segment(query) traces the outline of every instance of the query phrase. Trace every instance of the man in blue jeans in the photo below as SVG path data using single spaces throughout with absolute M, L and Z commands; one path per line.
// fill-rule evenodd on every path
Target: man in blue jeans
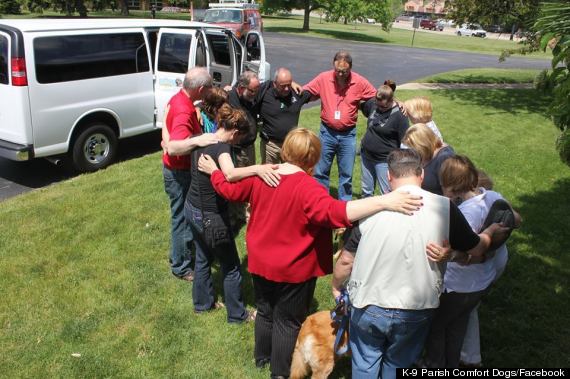
M 169 197 L 171 212 L 171 249 L 169 258 L 172 272 L 176 277 L 188 281 L 193 281 L 193 274 L 191 254 L 192 233 L 184 218 L 184 203 L 190 184 L 190 155 L 177 155 L 165 150 L 163 154 L 163 174 L 165 191 Z M 193 138 L 189 137 L 201 134 L 201 128 L 196 116 L 196 112 L 193 102 L 201 99 L 212 86 L 212 80 L 208 72 L 203 68 L 193 68 L 188 71 L 183 82 L 183 88 L 171 98 L 168 104 L 163 133 L 163 148 L 169 141 L 171 146 L 188 145 L 188 152 L 195 147 L 209 145 L 218 141 L 212 134 L 206 134 Z
M 347 232 L 343 251 L 335 267 L 333 277 L 333 294 L 337 295 L 350 275 L 347 287 L 352 308 L 349 333 L 352 352 L 352 378 L 376 378 L 391 379 L 396 377 L 396 368 L 407 368 L 418 359 L 423 348 L 433 314 L 439 304 L 443 275 L 443 264 L 438 262 L 448 257 L 450 249 L 441 249 L 444 241 L 448 241 L 452 249 L 468 252 L 461 254 L 462 258 L 468 254 L 481 255 L 489 246 L 497 224 L 478 235 L 474 233 L 458 208 L 447 198 L 421 190 L 423 173 L 420 156 L 414 151 L 398 149 L 388 155 L 388 178 L 393 191 L 404 191 L 422 196 L 424 206 L 412 216 L 394 212 L 380 212 L 361 221 Z
M 339 174 L 338 199 L 348 201 L 352 199 L 352 176 L 356 152 L 356 124 L 360 102 L 373 98 L 376 94 L 376 90 L 369 81 L 360 75 L 352 71 L 352 57 L 347 51 L 340 51 L 335 54 L 333 61 L 333 69 L 320 74 L 302 88 L 312 94 L 314 99 L 321 98 L 321 123 L 319 136 L 322 146 L 321 157 L 315 169 L 314 178 L 329 189 L 330 172 L 333 160 L 336 154 Z

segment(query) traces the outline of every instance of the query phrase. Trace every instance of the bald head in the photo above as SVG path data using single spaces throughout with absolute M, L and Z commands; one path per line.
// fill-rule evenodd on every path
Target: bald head
M 291 71 L 285 68 L 280 68 L 275 72 L 274 81 L 274 86 L 277 93 L 280 97 L 285 97 L 289 96 L 291 92 L 292 76 Z
M 213 82 L 211 77 L 207 70 L 203 67 L 193 67 L 186 73 L 183 84 L 184 89 L 192 101 L 196 101 L 202 99 L 206 94 L 213 86 Z

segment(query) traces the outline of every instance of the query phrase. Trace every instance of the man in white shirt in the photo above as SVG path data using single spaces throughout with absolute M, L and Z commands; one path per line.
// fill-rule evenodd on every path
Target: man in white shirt
M 492 234 L 500 227 L 495 224 L 478 235 L 474 233 L 457 207 L 447 198 L 422 190 L 423 171 L 419 155 L 413 150 L 396 149 L 388 157 L 388 178 L 392 189 L 422 195 L 424 206 L 412 216 L 388 212 L 381 212 L 362 220 L 347 232 L 344 249 L 336 265 L 333 276 L 333 293 L 337 294 L 350 275 L 347 287 L 352 308 L 350 323 L 350 346 L 352 350 L 352 378 L 396 378 L 396 368 L 408 367 L 419 358 L 434 311 L 439 305 L 439 299 L 442 289 L 444 266 L 436 261 L 442 259 L 440 248 L 447 240 L 452 249 L 475 255 L 482 255 L 490 247 Z

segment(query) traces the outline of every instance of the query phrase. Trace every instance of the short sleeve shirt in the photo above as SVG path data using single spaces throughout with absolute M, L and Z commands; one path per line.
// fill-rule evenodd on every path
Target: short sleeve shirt
M 312 94 L 306 90 L 299 95 L 292 90 L 288 96 L 283 98 L 279 96 L 272 82 L 271 82 L 268 89 L 264 92 L 263 96 L 260 100 L 259 105 L 260 115 L 263 121 L 263 131 L 267 137 L 282 143 L 289 131 L 298 125 L 301 108 L 305 104 L 311 99 Z

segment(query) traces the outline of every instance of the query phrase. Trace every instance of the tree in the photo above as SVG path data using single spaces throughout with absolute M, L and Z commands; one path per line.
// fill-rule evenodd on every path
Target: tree
M 454 0 L 448 4 L 448 16 L 458 24 L 468 22 L 472 23 L 476 22 L 484 24 L 494 24 L 511 25 L 511 39 L 518 28 L 523 27 L 527 29 L 531 28 L 538 16 L 539 0 Z
M 0 14 L 20 14 L 21 12 L 21 7 L 20 3 L 16 0 L 4 0 L 0 1 Z
M 554 123 L 561 131 L 556 146 L 563 162 L 570 166 L 570 4 L 567 2 L 543 3 L 540 14 L 534 26 L 534 30 L 540 37 L 540 47 L 544 52 L 547 48 L 552 50 L 553 57 L 551 62 L 552 70 L 542 72 L 537 81 L 537 87 L 553 95 L 553 100 L 549 107 L 549 111 Z
M 120 0 L 121 14 L 123 16 L 127 16 L 129 15 L 129 11 L 128 0 Z
M 308 31 L 310 22 L 310 12 L 315 10 L 324 8 L 326 1 L 322 0 L 264 0 L 263 5 L 263 11 L 266 13 L 272 13 L 281 10 L 285 10 L 289 11 L 293 9 L 304 9 L 304 14 L 303 31 Z
M 304 10 L 304 14 L 303 31 L 309 31 L 310 16 L 310 12 L 320 9 L 324 10 L 329 20 L 337 21 L 341 19 L 350 22 L 367 18 L 372 18 L 381 23 L 383 28 L 387 30 L 390 28 L 392 20 L 392 0 L 295 0 L 265 0 L 263 3 L 263 11 L 270 13 L 279 10 L 290 10 L 295 8 Z

